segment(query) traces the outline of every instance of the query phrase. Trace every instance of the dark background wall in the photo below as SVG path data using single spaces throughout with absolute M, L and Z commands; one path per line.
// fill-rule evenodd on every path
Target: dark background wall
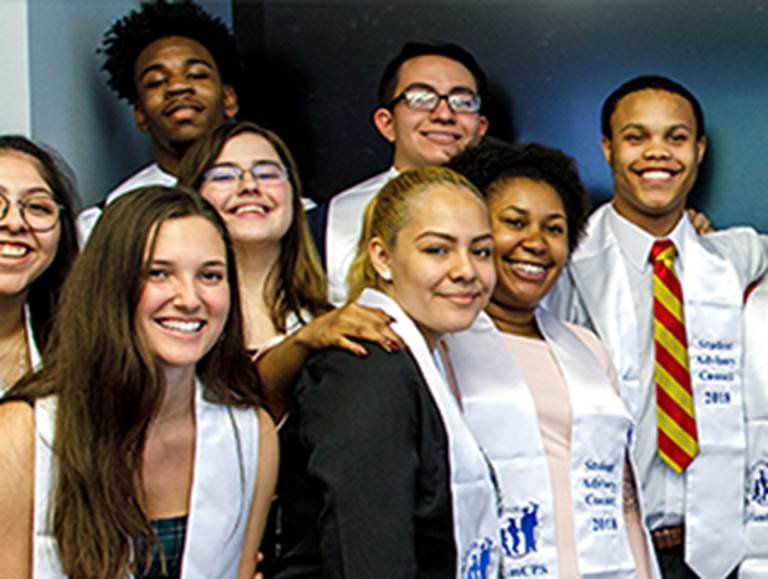
M 610 195 L 610 176 L 599 149 L 599 111 L 603 98 L 622 81 L 642 73 L 666 74 L 686 84 L 703 101 L 711 146 L 693 201 L 720 226 L 747 222 L 768 231 L 768 159 L 763 145 L 768 126 L 768 2 L 741 0 L 734 2 L 707 0 L 528 0 L 415 2 L 398 1 L 234 0 L 233 21 L 248 66 L 247 82 L 240 88 L 244 115 L 268 125 L 284 137 L 298 158 L 308 193 L 319 200 L 389 165 L 389 148 L 371 124 L 377 83 L 383 67 L 405 41 L 420 38 L 448 40 L 462 44 L 476 55 L 492 82 L 491 134 L 516 141 L 536 141 L 562 148 L 577 159 L 585 182 L 597 200 Z

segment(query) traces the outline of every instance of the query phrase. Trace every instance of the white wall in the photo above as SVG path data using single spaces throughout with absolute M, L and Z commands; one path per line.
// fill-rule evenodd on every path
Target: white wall
M 27 26 L 27 0 L 6 0 L 0 2 L 0 78 L 4 79 L 0 110 L 0 134 L 19 133 L 29 136 L 30 129 L 29 80 Z
M 149 138 L 136 129 L 129 106 L 107 88 L 105 74 L 101 71 L 102 57 L 95 53 L 104 32 L 114 21 L 140 5 L 139 0 L 23 0 L 27 3 L 30 89 L 29 105 L 33 138 L 54 148 L 70 163 L 76 173 L 81 197 L 86 205 L 100 200 L 112 187 L 134 171 L 151 160 L 152 154 Z M 202 6 L 231 25 L 231 2 L 223 0 L 198 1 Z M 4 6 L 9 0 L 0 0 L 0 6 Z M 0 11 L 0 21 L 4 20 Z

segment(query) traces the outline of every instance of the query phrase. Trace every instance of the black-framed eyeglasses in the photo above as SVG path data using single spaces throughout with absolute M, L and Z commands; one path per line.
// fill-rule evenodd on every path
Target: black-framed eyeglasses
M 388 108 L 392 108 L 402 100 L 409 109 L 431 112 L 437 109 L 441 100 L 445 100 L 450 110 L 457 114 L 471 114 L 478 113 L 481 107 L 481 98 L 478 94 L 467 88 L 456 88 L 446 94 L 441 94 L 429 85 L 414 84 L 407 87 L 389 103 Z
M 269 187 L 284 184 L 288 179 L 287 169 L 281 164 L 267 160 L 255 162 L 247 171 L 237 165 L 227 163 L 214 165 L 203 174 L 204 180 L 211 185 L 223 189 L 233 188 L 241 183 L 246 173 L 249 173 L 259 186 Z
M 58 222 L 61 211 L 61 207 L 49 194 L 43 193 L 34 193 L 16 202 L 21 218 L 30 229 L 37 232 L 45 232 L 54 228 Z M 4 220 L 8 214 L 12 203 L 5 195 L 0 194 L 0 223 Z

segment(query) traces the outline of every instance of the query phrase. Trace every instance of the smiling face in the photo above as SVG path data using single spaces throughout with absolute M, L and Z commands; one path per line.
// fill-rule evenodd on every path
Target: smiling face
M 394 165 L 400 172 L 408 169 L 439 165 L 447 161 L 471 144 L 475 144 L 486 132 L 488 123 L 485 117 L 477 113 L 454 113 L 443 98 L 434 111 L 411 110 L 402 100 L 391 109 L 379 108 L 374 114 L 374 122 L 381 134 L 394 145 Z M 470 71 L 457 61 L 439 55 L 427 55 L 408 59 L 399 68 L 395 97 L 408 87 L 415 84 L 426 85 L 443 95 L 458 90 L 477 91 L 477 85 Z
M 397 235 L 395 247 L 389 250 L 378 237 L 371 241 L 369 252 L 374 267 L 382 279 L 391 278 L 391 282 L 384 282 L 384 289 L 416 323 L 431 346 L 444 334 L 466 329 L 486 305 L 495 282 L 495 275 L 492 256 L 493 242 L 486 208 L 480 199 L 464 187 L 451 185 L 433 185 L 411 202 L 409 218 Z
M 222 149 L 213 166 L 236 167 L 243 171 L 243 179 L 228 183 L 217 182 L 211 178 L 206 178 L 200 187 L 201 194 L 214 206 L 224 219 L 231 237 L 235 244 L 253 242 L 278 246 L 282 238 L 288 230 L 293 219 L 292 188 L 287 178 L 270 181 L 262 180 L 256 181 L 249 170 L 258 163 L 271 163 L 283 167 L 283 162 L 272 144 L 260 135 L 252 132 L 245 132 L 230 138 Z
M 167 220 L 156 231 L 154 253 L 148 263 L 146 278 L 135 314 L 135 324 L 141 339 L 163 367 L 192 370 L 218 340 L 229 314 L 230 302 L 230 288 L 227 279 L 227 263 L 225 245 L 217 229 L 206 218 L 191 216 Z
M 184 37 L 172 36 L 159 39 L 151 43 L 139 54 L 134 67 L 134 77 L 139 100 L 134 104 L 134 114 L 137 125 L 141 130 L 150 133 L 157 149 L 174 154 L 188 146 L 191 142 L 222 124 L 227 117 L 235 116 L 238 109 L 236 95 L 231 86 L 223 85 L 215 61 L 209 51 L 197 41 Z
M 661 90 L 647 89 L 626 95 L 620 100 L 611 118 L 611 140 L 603 137 L 602 146 L 604 154 L 611 168 L 614 184 L 614 207 L 625 218 L 655 235 L 665 235 L 673 228 L 682 215 L 688 194 L 695 182 L 699 165 L 705 153 L 706 143 L 704 137 L 696 138 L 696 121 L 692 105 L 682 96 Z
M 41 175 L 38 163 L 35 159 L 23 153 L 5 150 L 0 150 L 0 193 L 12 202 L 6 215 L 0 222 L 0 296 L 25 296 L 30 284 L 46 270 L 55 258 L 61 233 L 61 225 L 59 221 L 50 231 L 41 232 L 32 231 L 19 212 L 19 202 L 27 202 L 39 197 L 45 199 L 53 199 L 53 194 L 49 186 Z
M 533 312 L 540 301 L 551 288 L 561 273 L 568 256 L 568 233 L 565 209 L 559 195 L 549 184 L 524 177 L 515 177 L 496 185 L 489 198 L 489 202 L 496 252 L 495 257 L 498 281 L 493 297 L 494 303 L 508 310 Z

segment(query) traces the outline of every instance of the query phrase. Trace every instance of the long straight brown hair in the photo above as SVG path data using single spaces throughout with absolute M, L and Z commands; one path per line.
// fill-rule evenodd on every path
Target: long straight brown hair
M 301 201 L 302 187 L 296 164 L 286 144 L 273 132 L 249 121 L 240 121 L 235 123 L 223 125 L 211 133 L 197 140 L 184 155 L 179 172 L 179 184 L 198 191 L 203 184 L 205 172 L 213 165 L 224 147 L 231 138 L 244 133 L 253 133 L 266 139 L 275 150 L 287 170 L 292 190 L 293 219 L 288 230 L 281 240 L 279 258 L 268 275 L 264 290 L 264 299 L 270 310 L 271 321 L 279 332 L 286 332 L 286 318 L 293 313 L 303 324 L 302 309 L 316 316 L 332 309 L 327 300 L 327 282 L 311 237 L 307 220 Z
M 56 458 L 55 483 L 49 506 L 54 534 L 65 575 L 72 577 L 113 579 L 137 572 L 139 566 L 131 554 L 152 553 L 146 546 L 158 543 L 144 510 L 141 471 L 147 428 L 162 402 L 166 383 L 154 357 L 139 337 L 135 325 L 135 311 L 143 288 L 154 237 L 160 225 L 167 220 L 200 215 L 214 225 L 225 243 L 231 307 L 220 338 L 196 366 L 207 400 L 221 404 L 245 407 L 260 405 L 260 386 L 244 347 L 241 309 L 233 250 L 225 226 L 215 209 L 197 194 L 177 188 L 149 187 L 125 195 L 107 207 L 64 287 L 48 345 L 43 353 L 43 370 L 17 384 L 6 399 L 32 401 L 54 393 L 58 398 L 53 449 Z

